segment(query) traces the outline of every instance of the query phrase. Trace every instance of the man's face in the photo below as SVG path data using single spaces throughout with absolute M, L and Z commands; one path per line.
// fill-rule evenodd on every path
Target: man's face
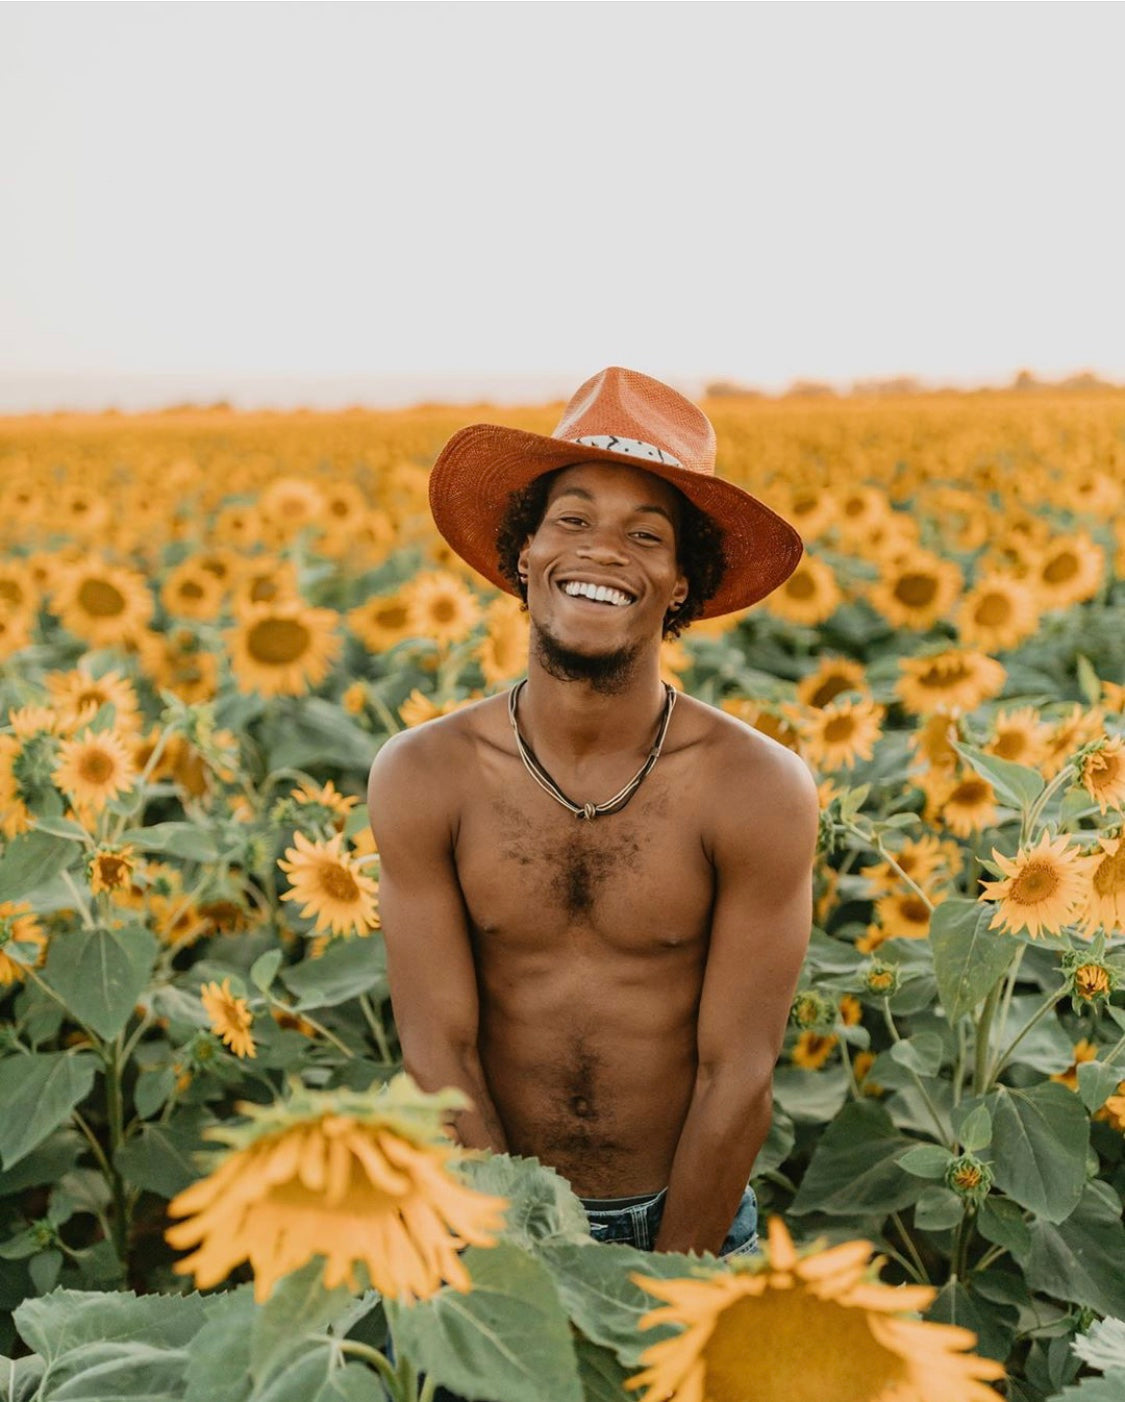
M 687 597 L 687 581 L 677 562 L 678 494 L 669 484 L 648 472 L 622 465 L 595 462 L 576 465 L 560 471 L 551 486 L 542 522 L 519 556 L 519 569 L 527 574 L 529 612 L 535 630 L 569 653 L 592 658 L 624 653 L 631 656 L 661 640 L 666 612 Z M 611 592 L 600 600 L 589 597 L 598 586 Z

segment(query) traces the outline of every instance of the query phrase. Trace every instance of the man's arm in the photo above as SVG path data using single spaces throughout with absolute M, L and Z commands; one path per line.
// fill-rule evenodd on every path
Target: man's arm
M 818 818 L 818 802 L 813 780 L 801 760 L 781 749 L 756 756 L 757 763 L 732 765 L 718 797 L 721 811 L 712 854 L 717 886 L 710 942 L 698 1016 L 698 1067 L 693 1094 L 672 1165 L 666 1204 L 655 1250 L 719 1252 L 733 1219 L 752 1166 L 770 1127 L 772 1111 L 772 1077 L 811 928 L 811 872 Z
M 478 993 L 464 904 L 453 861 L 451 813 L 441 796 L 449 793 L 449 766 L 441 764 L 429 736 L 410 730 L 388 740 L 372 765 L 368 789 L 369 814 L 380 855 L 379 898 L 392 1003 L 406 1068 L 425 1091 L 455 1086 L 467 1094 L 473 1105 L 455 1116 L 456 1137 L 467 1147 L 506 1151 L 506 1139 L 486 1084 L 477 1049 Z

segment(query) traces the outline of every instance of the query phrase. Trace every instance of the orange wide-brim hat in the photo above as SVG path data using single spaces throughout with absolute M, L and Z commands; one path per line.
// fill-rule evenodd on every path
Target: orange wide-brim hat
M 455 552 L 501 591 L 517 592 L 501 572 L 496 538 L 511 494 L 548 471 L 585 462 L 617 462 L 652 473 L 674 486 L 721 528 L 726 569 L 719 587 L 698 616 L 707 618 L 742 609 L 766 596 L 793 572 L 804 549 L 796 529 L 754 496 L 715 475 L 716 438 L 711 423 L 695 404 L 664 383 L 632 370 L 611 366 L 585 382 L 571 399 L 551 436 L 490 424 L 472 424 L 453 435 L 436 459 L 429 481 L 430 505 L 437 528 Z

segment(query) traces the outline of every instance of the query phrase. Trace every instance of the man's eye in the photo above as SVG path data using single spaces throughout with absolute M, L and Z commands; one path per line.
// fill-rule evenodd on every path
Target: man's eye
M 585 523 L 584 518 L 569 515 L 558 518 L 560 522 L 569 524 L 584 525 Z

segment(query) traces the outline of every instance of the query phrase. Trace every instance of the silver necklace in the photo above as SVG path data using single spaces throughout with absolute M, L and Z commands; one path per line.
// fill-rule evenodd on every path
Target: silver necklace
M 517 704 L 519 693 L 527 682 L 524 678 L 509 691 L 508 713 L 520 757 L 529 774 L 541 788 L 580 819 L 591 821 L 599 816 L 619 811 L 625 806 L 655 765 L 660 756 L 664 744 L 677 697 L 677 691 L 665 682 L 666 700 L 661 721 L 653 747 L 637 774 L 615 795 L 601 804 L 587 803 L 577 804 L 564 793 L 543 766 L 521 734 L 517 717 Z

